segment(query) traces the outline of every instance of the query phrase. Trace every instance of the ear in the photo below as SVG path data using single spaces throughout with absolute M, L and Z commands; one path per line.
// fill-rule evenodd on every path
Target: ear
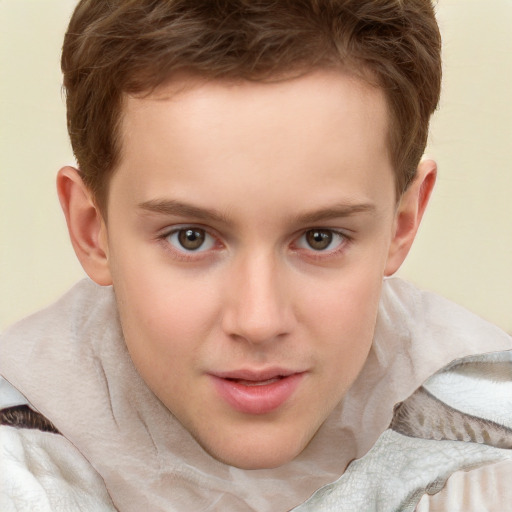
M 63 168 L 58 172 L 57 181 L 57 189 L 59 198 L 66 220 L 71 241 L 75 252 L 82 266 L 91 279 L 100 285 L 108 285 L 112 284 L 108 261 L 108 246 L 106 225 L 99 209 L 95 203 L 89 190 L 82 181 L 77 169 L 68 166 Z
M 403 195 L 398 206 L 395 217 L 393 238 L 390 245 L 387 262 L 384 275 L 389 276 L 396 272 L 405 259 L 413 243 L 423 215 L 435 184 L 437 173 L 437 166 L 435 162 L 431 160 L 423 160 L 419 165 L 416 176 Z

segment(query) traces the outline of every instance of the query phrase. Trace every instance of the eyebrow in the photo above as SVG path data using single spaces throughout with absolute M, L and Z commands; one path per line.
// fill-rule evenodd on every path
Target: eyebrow
M 370 214 L 374 215 L 376 212 L 376 206 L 370 203 L 350 204 L 342 204 L 336 205 L 318 210 L 313 211 L 298 215 L 298 216 L 293 219 L 299 224 L 309 224 L 334 219 L 349 217 L 358 214 Z
M 229 223 L 229 219 L 217 210 L 199 207 L 186 203 L 174 200 L 162 199 L 156 199 L 143 202 L 138 205 L 139 208 L 147 212 L 171 216 L 190 217 L 206 221 L 213 221 L 225 223 Z
M 171 216 L 190 217 L 200 220 L 207 221 L 213 221 L 226 224 L 232 223 L 227 216 L 215 209 L 198 207 L 190 204 L 174 200 L 166 199 L 155 199 L 139 203 L 138 207 L 147 212 Z M 376 210 L 376 206 L 370 203 L 350 204 L 340 204 L 301 214 L 293 217 L 294 224 L 310 224 L 333 219 L 349 217 L 358 214 L 375 214 Z

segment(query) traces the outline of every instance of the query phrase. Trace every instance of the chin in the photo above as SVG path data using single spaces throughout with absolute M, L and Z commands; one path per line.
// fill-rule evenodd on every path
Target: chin
M 274 469 L 284 465 L 292 461 L 300 452 L 291 454 L 280 453 L 276 454 L 275 451 L 259 450 L 255 453 L 248 452 L 233 454 L 229 454 L 229 456 L 216 456 L 212 454 L 216 459 L 225 464 L 244 470 L 255 470 Z
M 215 459 L 225 464 L 244 470 L 257 470 L 277 468 L 293 461 L 304 449 L 309 442 L 301 437 L 295 439 L 291 436 L 276 435 L 267 437 L 260 432 L 256 433 L 245 432 L 234 436 L 225 443 L 200 443 L 205 451 Z

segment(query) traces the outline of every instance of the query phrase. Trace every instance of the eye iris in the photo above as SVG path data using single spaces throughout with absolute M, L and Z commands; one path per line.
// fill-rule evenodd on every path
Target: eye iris
M 331 244 L 333 237 L 332 231 L 324 230 L 311 230 L 306 233 L 307 244 L 313 249 L 316 250 L 323 250 L 327 248 Z
M 201 247 L 205 240 L 205 234 L 204 230 L 200 229 L 195 229 L 190 228 L 188 229 L 184 229 L 179 231 L 178 236 L 179 242 L 185 249 L 190 250 L 195 250 Z

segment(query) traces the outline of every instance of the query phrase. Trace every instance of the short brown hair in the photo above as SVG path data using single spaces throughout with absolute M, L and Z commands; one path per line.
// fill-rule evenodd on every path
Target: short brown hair
M 390 113 L 389 145 L 396 174 L 397 193 L 401 195 L 413 178 L 426 145 L 430 117 L 438 104 L 441 78 L 441 40 L 431 0 L 81 0 L 75 10 L 65 36 L 61 61 L 67 98 L 68 131 L 82 177 L 100 206 L 105 206 L 110 175 L 118 162 L 121 149 L 119 130 L 124 95 L 148 92 L 170 80 L 176 72 L 184 71 L 215 79 L 269 80 L 289 77 L 318 68 L 339 67 L 375 81 L 385 92 Z

